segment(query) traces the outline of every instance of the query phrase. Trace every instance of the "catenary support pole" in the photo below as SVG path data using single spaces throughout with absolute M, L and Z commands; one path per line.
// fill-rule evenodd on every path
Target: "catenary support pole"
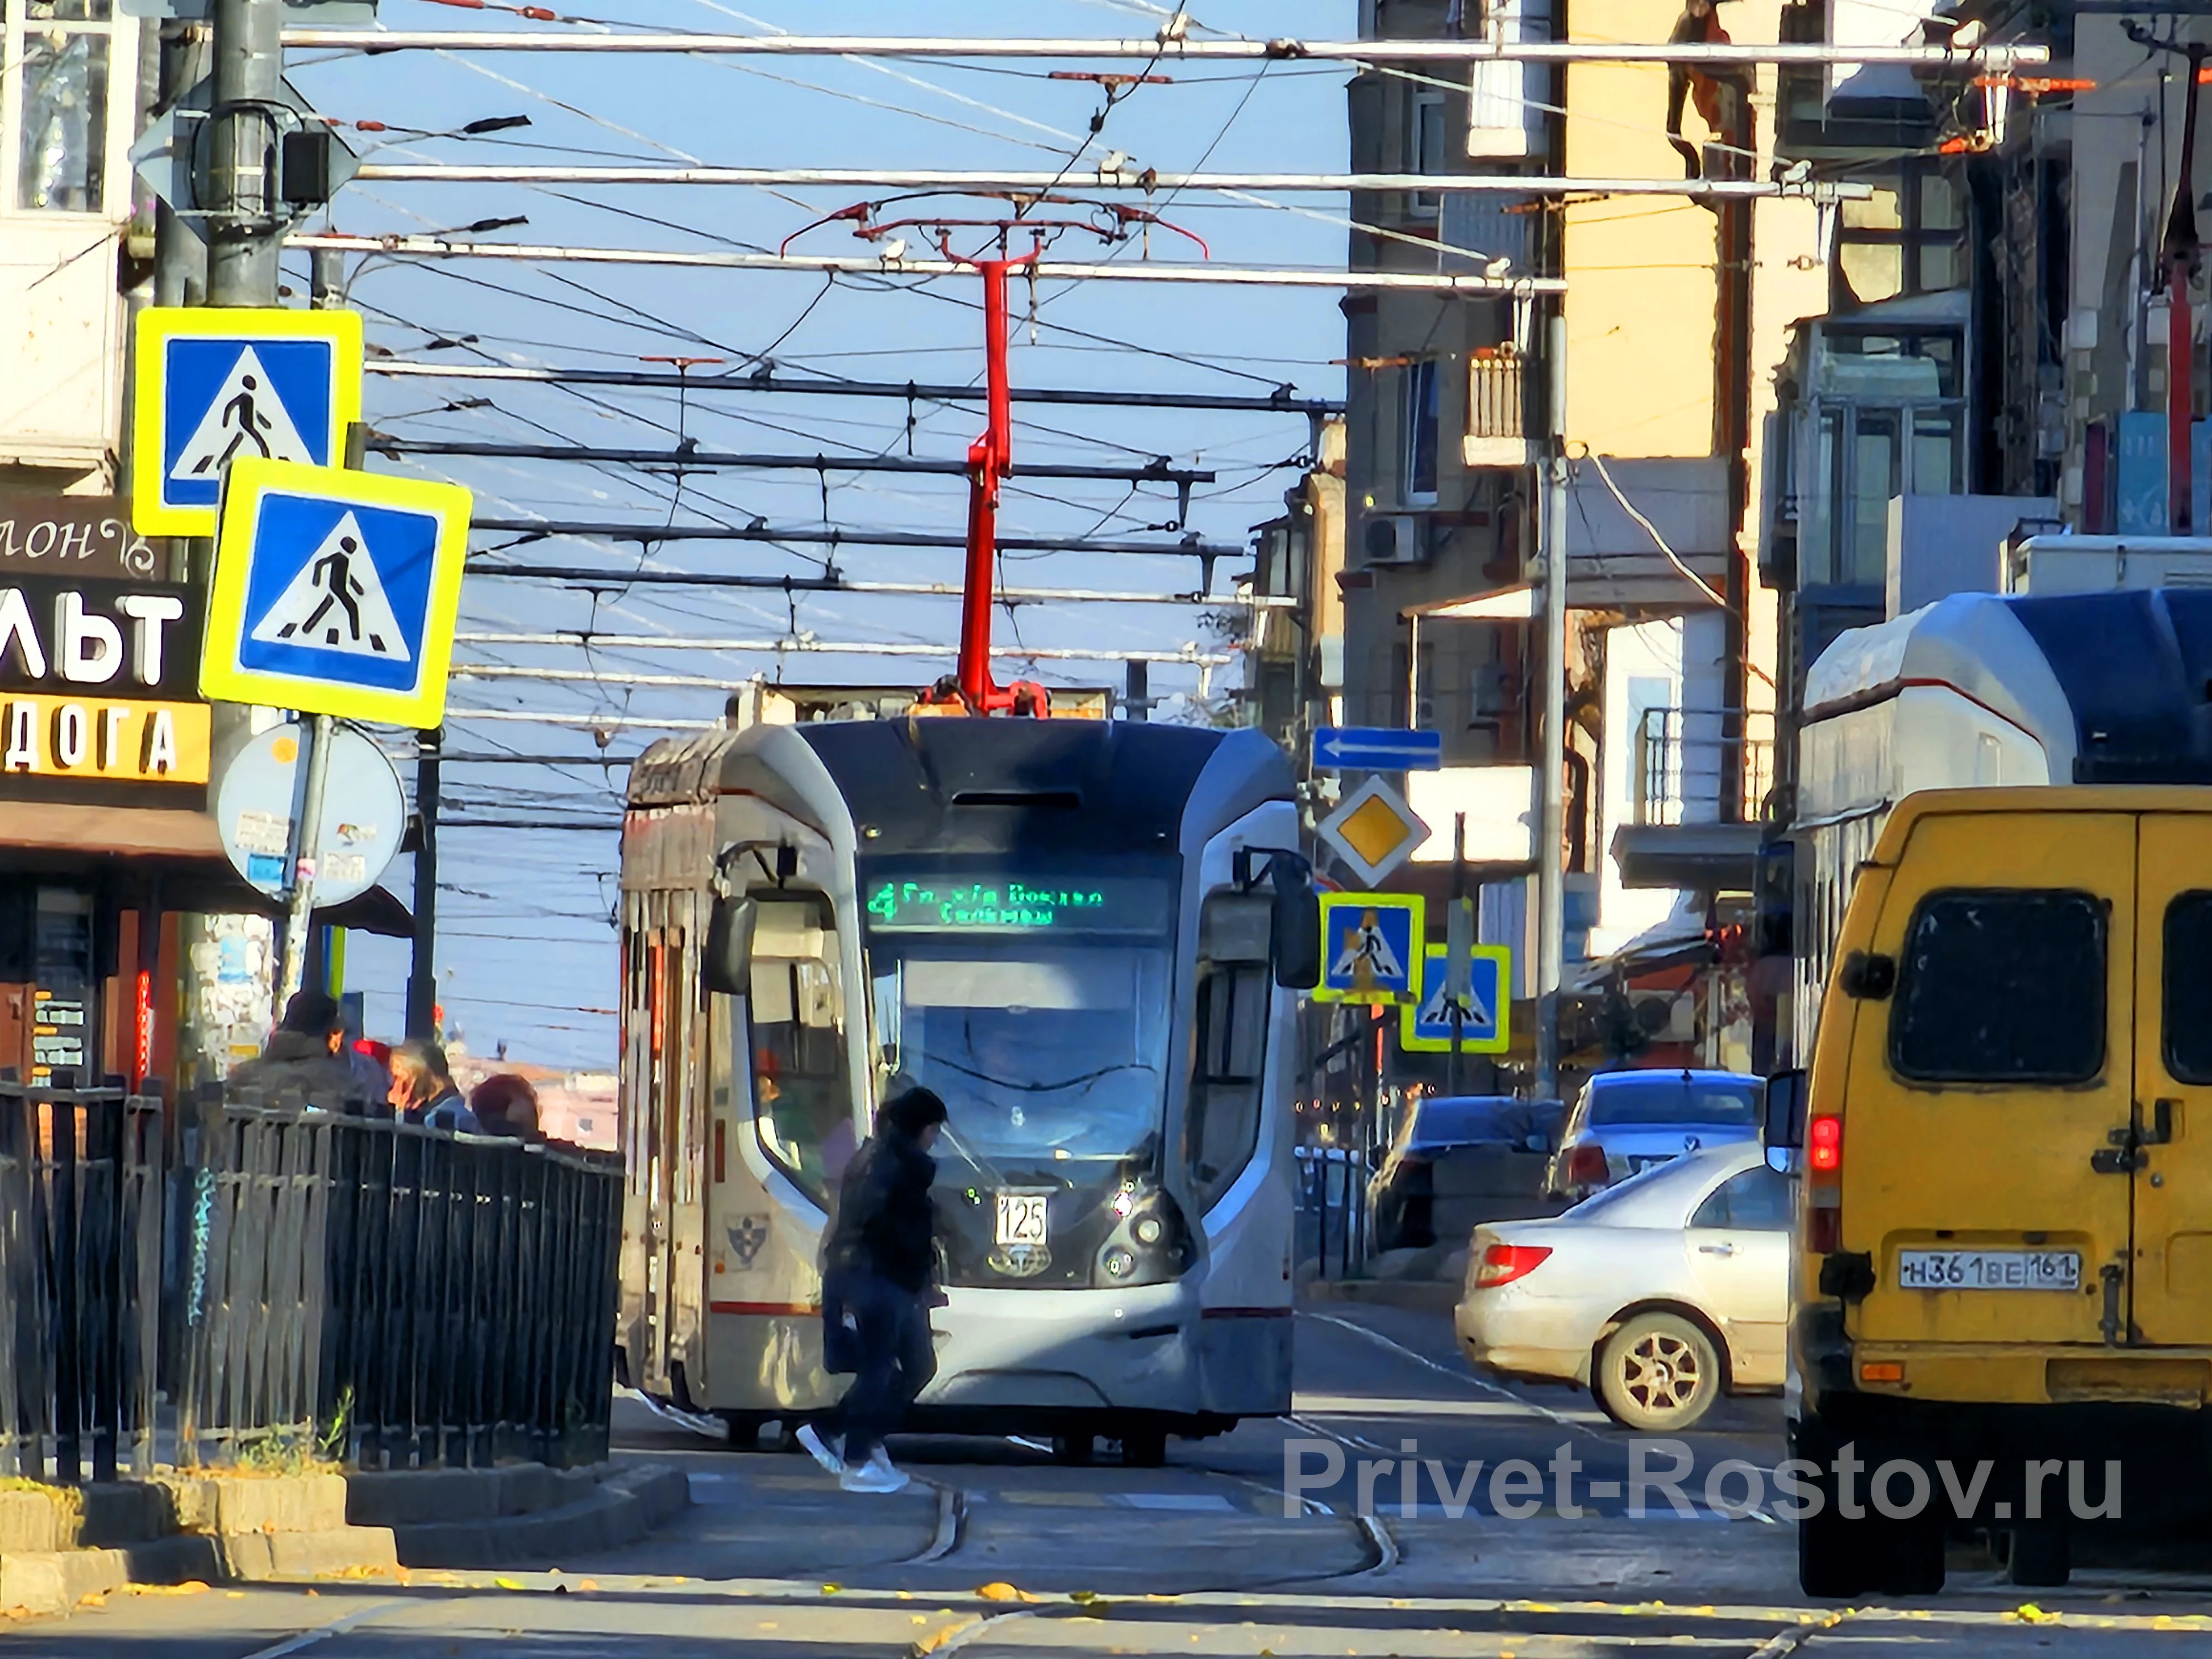
M 280 98 L 282 0 L 215 0 L 213 17 L 213 105 L 208 124 L 210 185 L 209 300 L 215 306 L 273 307 L 278 297 L 281 226 L 275 214 L 279 136 L 272 113 Z
M 1538 966 L 1536 980 L 1536 1099 L 1559 1097 L 1559 1000 L 1564 959 L 1565 705 L 1567 589 L 1566 322 L 1556 311 L 1548 322 L 1546 356 L 1549 373 L 1549 477 L 1544 516 L 1545 578 L 1543 598 L 1543 642 L 1539 656 L 1544 679 L 1540 737 Z

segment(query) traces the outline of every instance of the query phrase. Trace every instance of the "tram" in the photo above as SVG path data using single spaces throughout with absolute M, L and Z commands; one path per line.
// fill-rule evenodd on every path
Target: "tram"
M 739 1444 L 836 1400 L 845 1383 L 822 1369 L 818 1255 L 843 1170 L 896 1080 L 927 1085 L 949 1104 L 934 1198 L 945 1305 L 934 1312 L 939 1368 L 911 1428 L 1049 1437 L 1073 1459 L 1109 1437 L 1132 1462 L 1158 1462 L 1169 1435 L 1201 1436 L 1291 1408 L 1295 994 L 1318 977 L 1319 923 L 1287 760 L 1260 733 L 1101 719 L 947 717 L 923 705 L 889 717 L 746 724 L 655 744 L 633 766 L 622 842 L 623 1132 L 628 1174 L 617 1340 L 621 1376 L 651 1398 L 725 1419 Z

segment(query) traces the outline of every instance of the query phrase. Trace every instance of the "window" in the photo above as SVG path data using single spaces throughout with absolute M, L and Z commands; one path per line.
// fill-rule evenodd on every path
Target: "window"
M 1208 897 L 1202 913 L 1195 1030 L 1196 1060 L 1185 1127 L 1185 1159 L 1201 1212 L 1217 1203 L 1249 1162 L 1259 1143 L 1272 987 L 1269 963 L 1272 923 L 1271 900 L 1265 895 L 1221 892 Z
M 1740 1172 L 1722 1183 L 1698 1208 L 1690 1224 L 1692 1228 L 1768 1231 L 1785 1231 L 1791 1223 L 1790 1200 L 1786 1177 L 1763 1165 Z
M 1655 1070 L 1632 1073 L 1612 1073 L 1591 1080 L 1588 1121 L 1594 1127 L 1610 1127 L 1672 1126 L 1749 1127 L 1756 1125 L 1763 1096 L 1756 1081 L 1735 1082 L 1688 1073 Z
M 1413 173 L 1440 174 L 1447 171 L 1445 153 L 1446 112 L 1444 95 L 1440 92 L 1415 92 L 1408 100 L 1405 133 L 1405 171 Z M 1413 191 L 1407 198 L 1408 216 L 1419 218 L 1436 218 L 1441 210 L 1441 194 L 1431 191 Z
M 11 162 L 15 179 L 3 205 L 21 211 L 95 214 L 104 211 L 109 114 L 109 68 L 113 30 L 109 0 L 0 0 L 6 27 L 0 33 L 0 70 L 10 82 L 0 101 L 12 126 L 1 172 Z
M 1870 198 L 1841 203 L 1832 304 L 1838 313 L 1904 295 L 1956 289 L 1970 279 L 1963 190 L 1944 161 L 1906 161 L 1887 182 L 1875 181 Z
M 2087 892 L 2065 890 L 1954 890 L 1929 894 L 1916 908 L 1906 934 L 1889 1030 L 1891 1064 L 1903 1078 L 1933 1082 L 2080 1083 L 2095 1078 L 2103 1067 L 2106 1049 L 2106 912 L 2104 902 Z
M 2212 891 L 2197 890 L 2179 895 L 2167 908 L 2164 926 L 2163 1006 L 2163 1043 L 2166 1069 L 2178 1081 L 2187 1084 L 2212 1084 Z
M 817 1202 L 826 1204 L 830 1185 L 841 1176 L 857 1144 L 848 1067 L 837 934 L 827 902 L 818 896 L 756 896 L 759 907 L 747 1010 L 747 1036 L 757 1139 L 769 1158 Z
M 1440 367 L 1433 359 L 1413 362 L 1402 371 L 1404 398 L 1401 422 L 1404 497 L 1409 501 L 1434 502 L 1437 494 L 1440 417 Z

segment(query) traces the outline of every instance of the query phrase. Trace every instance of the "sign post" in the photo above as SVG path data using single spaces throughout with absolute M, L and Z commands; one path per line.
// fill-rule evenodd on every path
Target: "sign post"
M 441 724 L 472 499 L 466 489 L 256 457 L 228 462 L 200 684 L 207 697 L 290 708 L 313 716 L 280 997 L 289 1000 L 302 981 L 334 716 L 428 729 Z

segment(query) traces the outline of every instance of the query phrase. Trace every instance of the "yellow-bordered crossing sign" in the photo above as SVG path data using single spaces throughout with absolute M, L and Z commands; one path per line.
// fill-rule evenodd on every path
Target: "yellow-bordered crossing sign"
M 362 319 L 356 311 L 157 307 L 140 313 L 136 325 L 132 522 L 141 534 L 213 535 L 223 470 L 241 459 L 274 459 L 332 466 L 343 461 L 347 428 L 360 417 L 363 353 Z
M 461 486 L 256 459 L 229 463 L 199 685 L 207 697 L 428 730 L 441 722 L 473 497 Z
M 1462 1010 L 1460 1052 L 1466 1054 L 1502 1054 L 1510 1048 L 1511 972 L 1511 949 L 1507 945 L 1474 945 L 1472 950 L 1470 994 Z M 1452 1048 L 1452 1012 L 1448 988 L 1448 945 L 1436 943 L 1426 946 L 1421 996 L 1401 1008 L 1401 1048 L 1412 1052 L 1449 1052 Z
M 1325 892 L 1320 895 L 1323 942 L 1322 983 L 1310 994 L 1313 1000 L 1389 1005 L 1410 1000 L 1416 993 L 1416 976 L 1425 938 L 1425 900 L 1419 895 L 1395 893 Z

